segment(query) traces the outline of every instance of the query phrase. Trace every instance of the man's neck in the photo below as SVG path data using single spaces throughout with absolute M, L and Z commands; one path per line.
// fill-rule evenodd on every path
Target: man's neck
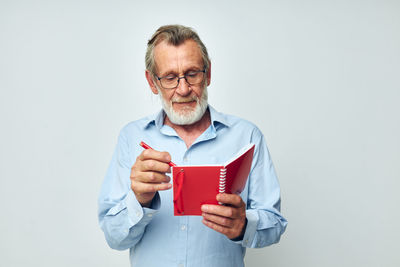
M 193 124 L 189 125 L 178 125 L 174 124 L 169 120 L 168 116 L 165 116 L 164 120 L 164 124 L 169 126 L 173 128 L 182 139 L 185 143 L 188 149 L 191 146 L 197 138 L 209 127 L 211 123 L 211 119 L 209 109 L 207 109 L 202 118 L 198 121 Z

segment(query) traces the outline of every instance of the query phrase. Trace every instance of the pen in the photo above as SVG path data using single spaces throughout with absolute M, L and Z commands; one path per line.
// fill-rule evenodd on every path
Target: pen
M 141 141 L 140 143 L 140 147 L 141 146 L 145 149 L 152 149 L 150 146 L 145 143 L 146 142 Z M 172 167 L 175 167 L 178 166 L 171 161 L 167 164 Z

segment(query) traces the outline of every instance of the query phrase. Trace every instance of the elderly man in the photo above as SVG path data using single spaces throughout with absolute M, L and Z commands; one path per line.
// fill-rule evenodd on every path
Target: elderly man
M 257 127 L 248 121 L 218 112 L 207 103 L 207 88 L 211 81 L 211 65 L 206 48 L 198 36 L 192 29 L 179 25 L 167 25 L 158 29 L 149 41 L 146 56 L 146 70 L 145 75 L 152 92 L 160 96 L 162 109 L 159 113 L 130 123 L 123 128 L 120 134 L 117 146 L 103 184 L 99 199 L 99 221 L 108 243 L 112 248 L 120 250 L 130 249 L 131 266 L 242 266 L 246 247 L 254 248 L 266 246 L 278 242 L 288 223 L 280 214 L 280 189 L 263 135 Z M 255 143 L 255 150 L 251 170 L 246 186 L 241 195 L 229 194 L 217 194 L 216 199 L 224 205 L 205 205 L 201 206 L 202 216 L 173 216 L 173 197 L 169 163 L 171 160 L 180 165 L 218 164 L 226 161 L 247 143 Z M 138 144 L 142 141 L 149 143 L 154 149 L 143 150 Z

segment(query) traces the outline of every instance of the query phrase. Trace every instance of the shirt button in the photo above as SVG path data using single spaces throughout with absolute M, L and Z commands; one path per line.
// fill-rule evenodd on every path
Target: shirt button
M 185 231 L 186 229 L 186 225 L 182 225 L 181 228 L 182 231 Z
M 180 263 L 182 264 L 177 265 L 180 267 L 184 267 L 184 264 Z
M 146 216 L 151 217 L 153 216 L 153 214 L 149 214 Z

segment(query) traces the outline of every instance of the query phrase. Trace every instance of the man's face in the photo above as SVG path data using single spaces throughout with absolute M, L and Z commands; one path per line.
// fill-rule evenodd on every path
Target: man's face
M 153 92 L 160 95 L 164 110 L 172 123 L 180 125 L 189 125 L 194 123 L 201 119 L 207 107 L 207 85 L 209 85 L 209 69 L 203 83 L 193 85 L 189 85 L 185 79 L 181 79 L 177 88 L 173 89 L 165 89 L 157 79 L 149 83 Z M 172 74 L 181 77 L 192 71 L 198 71 L 204 69 L 203 61 L 200 50 L 196 42 L 192 40 L 188 40 L 178 46 L 174 46 L 163 42 L 159 43 L 154 49 L 154 56 L 157 68 L 157 77 L 163 77 Z

